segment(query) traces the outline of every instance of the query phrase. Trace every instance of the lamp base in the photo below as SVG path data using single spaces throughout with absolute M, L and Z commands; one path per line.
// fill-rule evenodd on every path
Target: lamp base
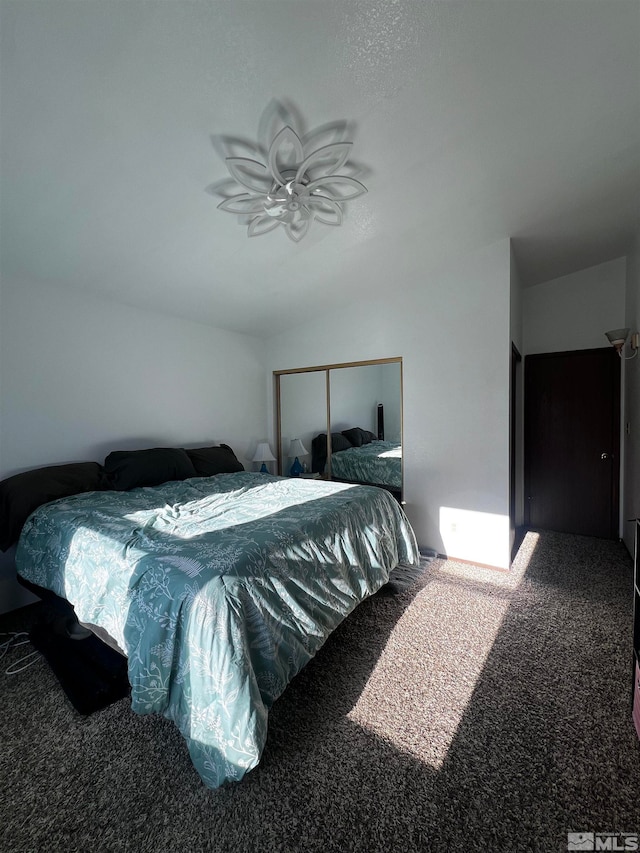
M 304 470 L 302 465 L 296 456 L 294 462 L 291 467 L 290 472 L 290 477 L 298 477 Z
M 259 472 L 268 474 L 269 472 L 265 462 L 262 462 L 262 464 Z

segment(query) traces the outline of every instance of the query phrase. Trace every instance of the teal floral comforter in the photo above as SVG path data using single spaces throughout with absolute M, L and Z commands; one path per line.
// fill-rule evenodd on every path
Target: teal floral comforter
M 402 449 L 399 443 L 376 440 L 358 447 L 354 447 L 331 454 L 331 476 L 346 480 L 353 480 L 401 489 L 402 485 Z
M 133 711 L 143 714 L 157 712 L 174 721 L 186 740 L 193 763 L 207 786 L 214 788 L 228 780 L 237 780 L 258 763 L 266 740 L 268 709 L 343 618 L 387 581 L 390 571 L 400 563 L 415 565 L 419 558 L 414 533 L 396 501 L 382 489 L 243 472 L 176 482 L 124 492 L 93 492 L 62 499 L 42 506 L 28 519 L 17 547 L 16 562 L 19 575 L 70 600 L 80 620 L 105 628 L 127 654 Z

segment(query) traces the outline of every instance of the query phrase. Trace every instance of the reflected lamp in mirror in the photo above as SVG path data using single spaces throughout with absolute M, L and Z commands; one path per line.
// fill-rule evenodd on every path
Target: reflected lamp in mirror
M 621 328 L 605 332 L 605 335 L 620 357 L 629 360 L 637 355 L 639 343 L 639 337 L 638 333 L 632 333 L 630 340 L 630 347 L 633 353 L 629 356 L 624 356 L 624 349 L 630 330 L 629 328 Z
M 260 473 L 269 473 L 266 463 L 269 462 L 276 461 L 267 442 L 262 442 L 257 445 L 256 451 L 252 460 L 254 462 L 261 462 Z
M 289 472 L 291 477 L 296 477 L 304 472 L 304 468 L 300 461 L 299 457 L 308 455 L 308 451 L 304 446 L 299 438 L 295 438 L 290 441 L 289 457 L 295 457 L 294 461 Z

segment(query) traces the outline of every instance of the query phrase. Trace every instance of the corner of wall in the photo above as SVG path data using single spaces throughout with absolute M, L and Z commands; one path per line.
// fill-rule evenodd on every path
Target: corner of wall
M 627 519 L 640 517 L 640 355 L 624 362 L 624 415 L 623 436 L 624 480 L 622 494 L 622 528 L 623 540 L 630 553 L 633 553 L 634 543 L 633 527 Z M 633 331 L 640 331 L 640 231 L 637 232 L 633 247 L 626 259 L 625 303 L 624 324 Z
M 513 241 L 509 240 L 510 258 L 510 324 L 511 340 L 522 354 L 523 346 L 522 286 L 522 282 L 514 249 Z

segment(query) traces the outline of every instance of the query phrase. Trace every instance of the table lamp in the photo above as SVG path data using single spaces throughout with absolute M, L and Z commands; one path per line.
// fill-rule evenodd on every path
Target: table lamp
M 261 462 L 260 473 L 269 473 L 266 462 L 276 461 L 270 449 L 268 442 L 262 442 L 257 445 L 256 451 L 252 460 L 254 462 Z
M 299 460 L 300 456 L 308 455 L 308 452 L 298 437 L 291 440 L 289 451 L 289 457 L 296 457 L 290 470 L 290 476 L 297 477 L 305 470 Z

